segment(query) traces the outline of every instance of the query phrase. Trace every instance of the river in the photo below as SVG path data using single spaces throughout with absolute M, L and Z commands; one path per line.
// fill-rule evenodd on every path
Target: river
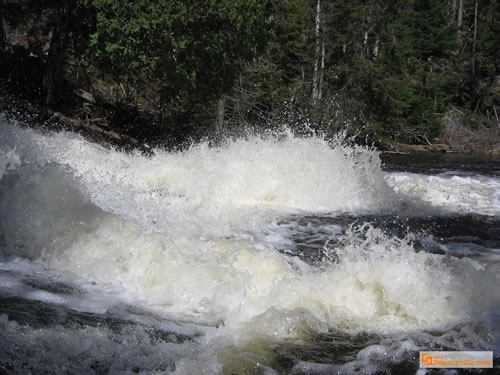
M 320 137 L 298 138 L 289 133 L 230 141 L 216 148 L 202 142 L 182 152 L 157 151 L 154 157 L 108 149 L 68 132 L 53 133 L 13 126 L 0 118 L 0 374 L 326 374 L 427 373 L 418 369 L 419 350 L 493 350 L 497 362 L 500 352 L 500 160 L 440 155 L 411 156 L 383 155 L 373 149 L 348 145 L 340 139 L 327 141 Z

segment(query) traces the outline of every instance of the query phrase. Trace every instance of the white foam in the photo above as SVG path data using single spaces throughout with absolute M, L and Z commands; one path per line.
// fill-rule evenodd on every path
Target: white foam
M 332 237 L 335 241 L 324 246 L 325 261 L 318 268 L 278 251 L 276 247 L 285 247 L 296 229 L 293 224 L 277 227 L 276 222 L 282 216 L 305 213 L 379 213 L 412 203 L 416 208 L 435 207 L 448 212 L 476 212 L 495 215 L 500 211 L 496 179 L 439 177 L 382 172 L 377 152 L 366 148 L 344 146 L 339 140 L 330 144 L 320 137 L 302 139 L 291 136 L 263 139 L 258 137 L 229 142 L 218 149 L 201 143 L 184 152 L 170 153 L 158 150 L 153 158 L 106 149 L 67 133 L 45 135 L 2 125 L 2 149 L 14 150 L 20 157 L 6 167 L 16 178 L 1 178 L 0 229 L 3 256 L 26 258 L 80 280 L 118 298 L 156 312 L 163 316 L 219 328 L 206 337 L 208 349 L 195 359 L 179 362 L 178 373 L 188 373 L 194 368 L 221 370 L 213 354 L 226 345 L 243 345 L 259 335 L 278 340 L 299 340 L 307 330 L 324 331 L 333 328 L 353 333 L 364 330 L 385 335 L 415 330 L 444 329 L 477 319 L 477 310 L 486 311 L 500 303 L 491 288 L 491 282 L 497 282 L 498 263 L 488 266 L 481 260 L 461 259 L 415 251 L 411 234 L 402 239 L 390 236 L 367 224 L 352 228 L 345 233 L 335 224 L 318 238 Z M 77 307 L 76 299 L 28 288 L 12 278 L 1 276 L 8 289 L 29 299 Z M 92 311 L 101 313 L 111 306 L 105 302 L 88 297 Z M 361 352 L 359 361 L 375 356 L 380 347 Z
M 16 148 L 5 151 L 0 148 L 0 180 L 3 175 L 10 171 L 14 170 L 21 165 L 21 161 L 20 157 L 16 152 Z
M 358 212 L 383 208 L 392 204 L 394 195 L 386 183 L 380 168 L 378 153 L 370 149 L 343 146 L 339 140 L 331 144 L 319 137 L 300 139 L 289 135 L 285 137 L 264 139 L 256 137 L 245 140 L 236 140 L 217 148 L 211 148 L 205 143 L 194 146 L 184 152 L 170 153 L 158 150 L 153 158 L 136 155 L 129 155 L 105 149 L 68 134 L 60 134 L 49 138 L 36 135 L 35 142 L 39 145 L 40 155 L 48 161 L 60 164 L 77 177 L 93 201 L 101 208 L 138 221 L 149 228 L 160 230 L 181 226 L 186 230 L 191 229 L 197 233 L 228 233 L 229 227 L 248 226 L 249 221 L 258 221 L 264 210 L 329 212 L 333 211 Z
M 320 270 L 309 267 L 275 251 L 272 246 L 282 240 L 271 234 L 268 241 L 262 235 L 255 246 L 251 234 L 245 242 L 241 233 L 259 233 L 280 215 L 298 210 L 363 212 L 392 206 L 395 196 L 385 182 L 377 154 L 372 150 L 342 146 L 338 142 L 331 145 L 321 138 L 298 139 L 289 136 L 279 139 L 254 138 L 231 142 L 220 148 L 209 148 L 205 143 L 195 146 L 183 153 L 158 152 L 153 159 L 106 149 L 69 134 L 45 135 L 26 130 L 10 129 L 11 136 L 24 152 L 26 163 L 20 169 L 21 178 L 13 188 L 3 191 L 6 197 L 0 207 L 7 220 L 5 237 L 8 243 L 20 245 L 13 254 L 44 260 L 51 267 L 75 273 L 86 279 L 123 288 L 147 305 L 162 311 L 214 322 L 222 320 L 229 326 L 238 326 L 248 322 L 272 308 L 286 310 L 307 309 L 329 324 L 346 329 L 368 329 L 378 331 L 431 327 L 452 324 L 468 318 L 467 296 L 460 292 L 460 281 L 443 263 L 440 256 L 414 252 L 411 241 L 388 237 L 373 228 L 350 233 L 332 251 L 341 261 Z M 392 174 L 393 184 L 404 176 Z M 235 237 L 227 240 L 220 239 L 222 235 Z
M 500 215 L 500 179 L 478 175 L 464 176 L 446 175 L 425 175 L 409 173 L 389 173 L 386 178 L 390 186 L 399 194 L 403 194 L 410 199 L 429 203 L 434 207 L 439 208 L 448 213 L 460 214 L 475 213 L 485 215 L 497 216 Z
M 239 328 L 249 323 L 253 331 L 260 318 L 278 327 L 284 323 L 281 318 L 272 319 L 266 314 L 270 309 L 290 311 L 305 309 L 330 326 L 348 330 L 366 329 L 382 333 L 400 330 L 445 327 L 469 319 L 470 301 L 477 291 L 463 289 L 462 279 L 443 264 L 441 256 L 423 253 L 415 253 L 409 241 L 386 237 L 378 230 L 371 228 L 363 232 L 366 239 L 359 238 L 360 232 L 346 234 L 348 239 L 339 246 L 329 250 L 339 256 L 340 262 L 321 270 L 303 264 L 299 267 L 286 256 L 271 249 L 257 249 L 245 241 L 223 240 L 202 241 L 184 238 L 172 239 L 160 233 L 144 234 L 138 226 L 113 215 L 100 220 L 98 227 L 81 235 L 61 253 L 46 254 L 43 258 L 50 266 L 76 273 L 84 278 L 103 285 L 119 285 L 137 298 L 140 302 L 157 311 L 213 324 L 223 321 L 226 327 Z M 280 327 L 276 332 L 288 332 L 288 327 Z

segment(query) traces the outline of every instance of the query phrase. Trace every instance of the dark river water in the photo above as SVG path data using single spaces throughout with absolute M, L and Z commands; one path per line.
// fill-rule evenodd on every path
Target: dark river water
M 457 370 L 419 370 L 419 351 L 493 350 L 496 368 L 481 373 L 498 374 L 500 363 L 500 159 L 457 155 L 380 155 L 377 151 L 313 137 L 302 139 L 287 135 L 231 141 L 217 149 L 201 143 L 185 151 L 173 153 L 158 150 L 153 158 L 107 149 L 69 133 L 42 133 L 9 125 L 0 119 L 0 374 L 420 374 L 457 374 Z

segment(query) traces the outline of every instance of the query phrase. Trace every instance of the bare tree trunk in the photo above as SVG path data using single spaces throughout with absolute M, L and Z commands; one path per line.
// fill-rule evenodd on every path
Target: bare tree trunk
M 216 127 L 216 131 L 217 133 L 221 133 L 223 131 L 224 127 L 224 123 L 225 105 L 225 98 L 223 95 L 219 100 L 218 98 L 217 106 Z
M 459 28 L 462 26 L 463 22 L 463 16 L 464 0 L 460 0 L 459 2 L 458 15 L 457 20 L 457 24 Z
M 375 43 L 375 45 L 373 49 L 373 52 L 374 60 L 376 60 L 378 56 L 379 50 L 379 40 L 377 39 Z
M 60 5 L 58 20 L 54 27 L 47 58 L 47 68 L 43 79 L 43 83 L 45 90 L 45 105 L 52 105 L 56 103 L 58 99 L 58 95 L 64 78 L 64 65 L 66 56 L 65 54 L 68 41 L 68 32 L 71 7 L 71 2 L 67 2 Z
M 449 13 L 449 22 L 450 24 L 454 22 L 455 21 L 457 4 L 457 0 L 449 0 L 448 15 Z
M 494 112 L 496 117 L 498 127 L 500 128 L 500 120 L 497 112 L 496 107 L 497 106 L 493 105 Z
M 318 101 L 320 101 L 322 97 L 323 80 L 323 76 L 325 63 L 325 45 L 323 40 L 322 42 L 321 61 L 321 65 L 319 78 L 318 97 Z
M 321 4 L 320 0 L 317 0 L 316 23 L 315 22 L 316 45 L 315 62 L 314 66 L 312 94 L 312 102 L 313 106 L 316 106 L 319 100 L 321 95 L 320 80 L 320 71 L 319 62 L 321 50 Z M 323 50 L 324 53 L 324 47 Z
M 477 38 L 477 30 L 478 10 L 478 0 L 476 0 L 475 4 L 474 25 L 473 43 L 471 61 L 471 74 L 472 82 L 474 85 L 476 72 L 475 61 L 476 44 Z

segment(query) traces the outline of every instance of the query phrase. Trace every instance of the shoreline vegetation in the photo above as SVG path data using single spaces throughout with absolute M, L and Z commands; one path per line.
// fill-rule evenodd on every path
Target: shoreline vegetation
M 357 143 L 374 145 L 384 152 L 395 153 L 423 152 L 500 154 L 500 1 L 457 0 L 453 1 L 421 0 L 387 2 L 339 1 L 331 4 L 320 0 L 251 1 L 243 0 L 213 2 L 198 0 L 192 2 L 140 0 L 132 3 L 121 0 L 0 0 L 0 110 L 6 118 L 27 126 L 75 131 L 97 142 L 149 154 L 156 148 L 180 149 L 201 139 L 208 139 L 215 144 L 227 137 L 276 129 L 285 123 L 299 134 L 314 130 L 329 135 L 342 131 Z

